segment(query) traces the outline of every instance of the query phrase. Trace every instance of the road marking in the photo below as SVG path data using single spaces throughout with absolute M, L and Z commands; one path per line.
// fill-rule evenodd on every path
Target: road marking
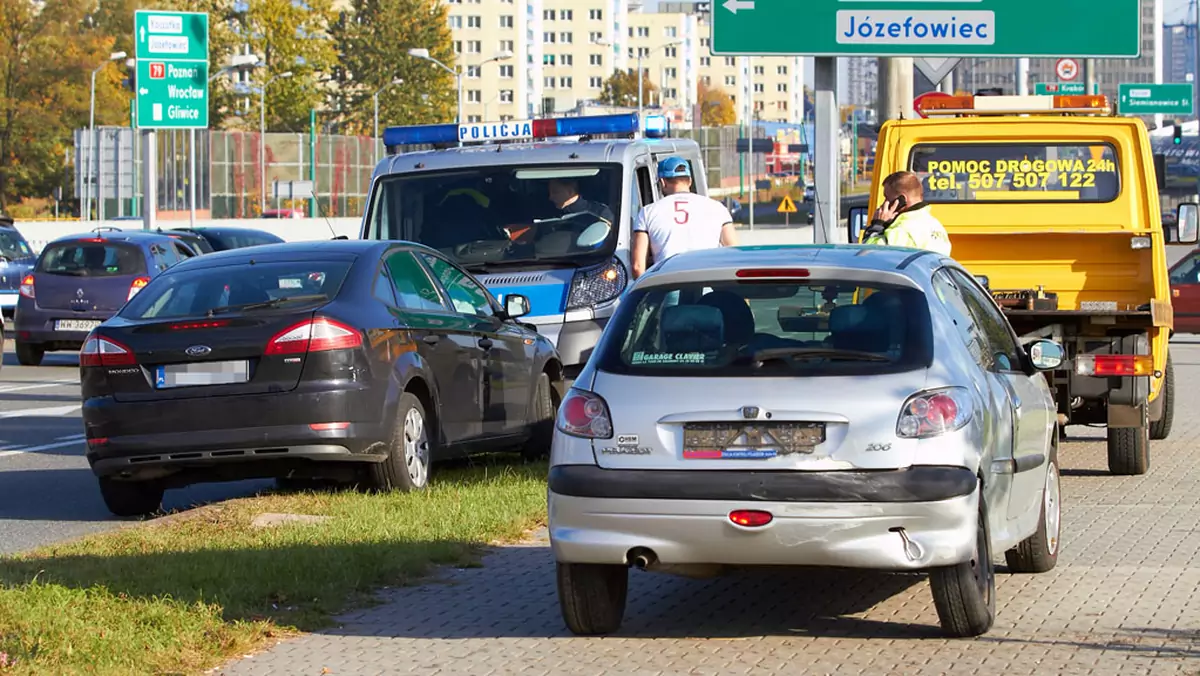
M 36 383 L 32 384 L 8 386 L 0 386 L 0 394 L 5 393 L 22 391 L 47 388 L 66 385 L 71 385 L 78 386 L 80 382 L 72 380 L 66 381 L 57 381 Z
M 60 441 L 48 444 L 18 449 L 0 451 L 0 458 L 60 448 L 76 446 L 85 442 L 81 434 L 80 438 L 66 441 Z
M 25 409 L 13 411 L 8 411 L 0 412 L 0 419 L 34 416 L 63 416 L 73 412 L 81 408 L 81 403 L 61 406 Z

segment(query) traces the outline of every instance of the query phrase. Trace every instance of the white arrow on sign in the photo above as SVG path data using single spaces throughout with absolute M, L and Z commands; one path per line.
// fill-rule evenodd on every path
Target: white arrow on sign
M 755 0 L 726 0 L 723 5 L 728 10 L 736 15 L 739 10 L 755 10 Z
M 957 66 L 961 61 L 961 59 L 955 58 L 914 58 L 914 66 L 919 70 L 935 85 L 945 79 Z
M 144 25 L 141 29 L 140 34 L 140 41 L 145 43 L 146 39 L 146 29 Z
M 143 87 L 139 89 L 139 94 L 144 95 L 148 94 L 149 90 Z

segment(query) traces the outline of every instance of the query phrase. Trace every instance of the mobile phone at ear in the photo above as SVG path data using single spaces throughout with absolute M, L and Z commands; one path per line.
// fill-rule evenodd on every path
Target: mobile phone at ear
M 905 195 L 900 195 L 895 201 L 898 209 L 902 209 L 908 206 L 907 199 Z

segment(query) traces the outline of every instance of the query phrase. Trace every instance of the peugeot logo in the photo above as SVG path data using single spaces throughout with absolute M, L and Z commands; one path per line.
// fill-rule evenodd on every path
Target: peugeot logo
M 188 356 L 199 357 L 209 354 L 212 350 L 209 346 L 201 345 L 195 345 L 186 349 L 185 352 Z

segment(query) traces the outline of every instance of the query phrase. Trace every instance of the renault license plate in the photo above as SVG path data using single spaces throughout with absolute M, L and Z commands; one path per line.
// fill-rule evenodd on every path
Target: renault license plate
M 55 331 L 86 332 L 91 331 L 100 325 L 101 321 L 91 320 L 55 320 Z
M 767 459 L 783 455 L 813 453 L 817 445 L 825 441 L 825 425 L 821 423 L 692 423 L 684 425 L 684 459 Z
M 155 386 L 159 389 L 196 386 L 206 386 L 244 383 L 249 381 L 249 362 L 245 360 L 239 361 L 227 361 L 161 365 L 155 368 Z

